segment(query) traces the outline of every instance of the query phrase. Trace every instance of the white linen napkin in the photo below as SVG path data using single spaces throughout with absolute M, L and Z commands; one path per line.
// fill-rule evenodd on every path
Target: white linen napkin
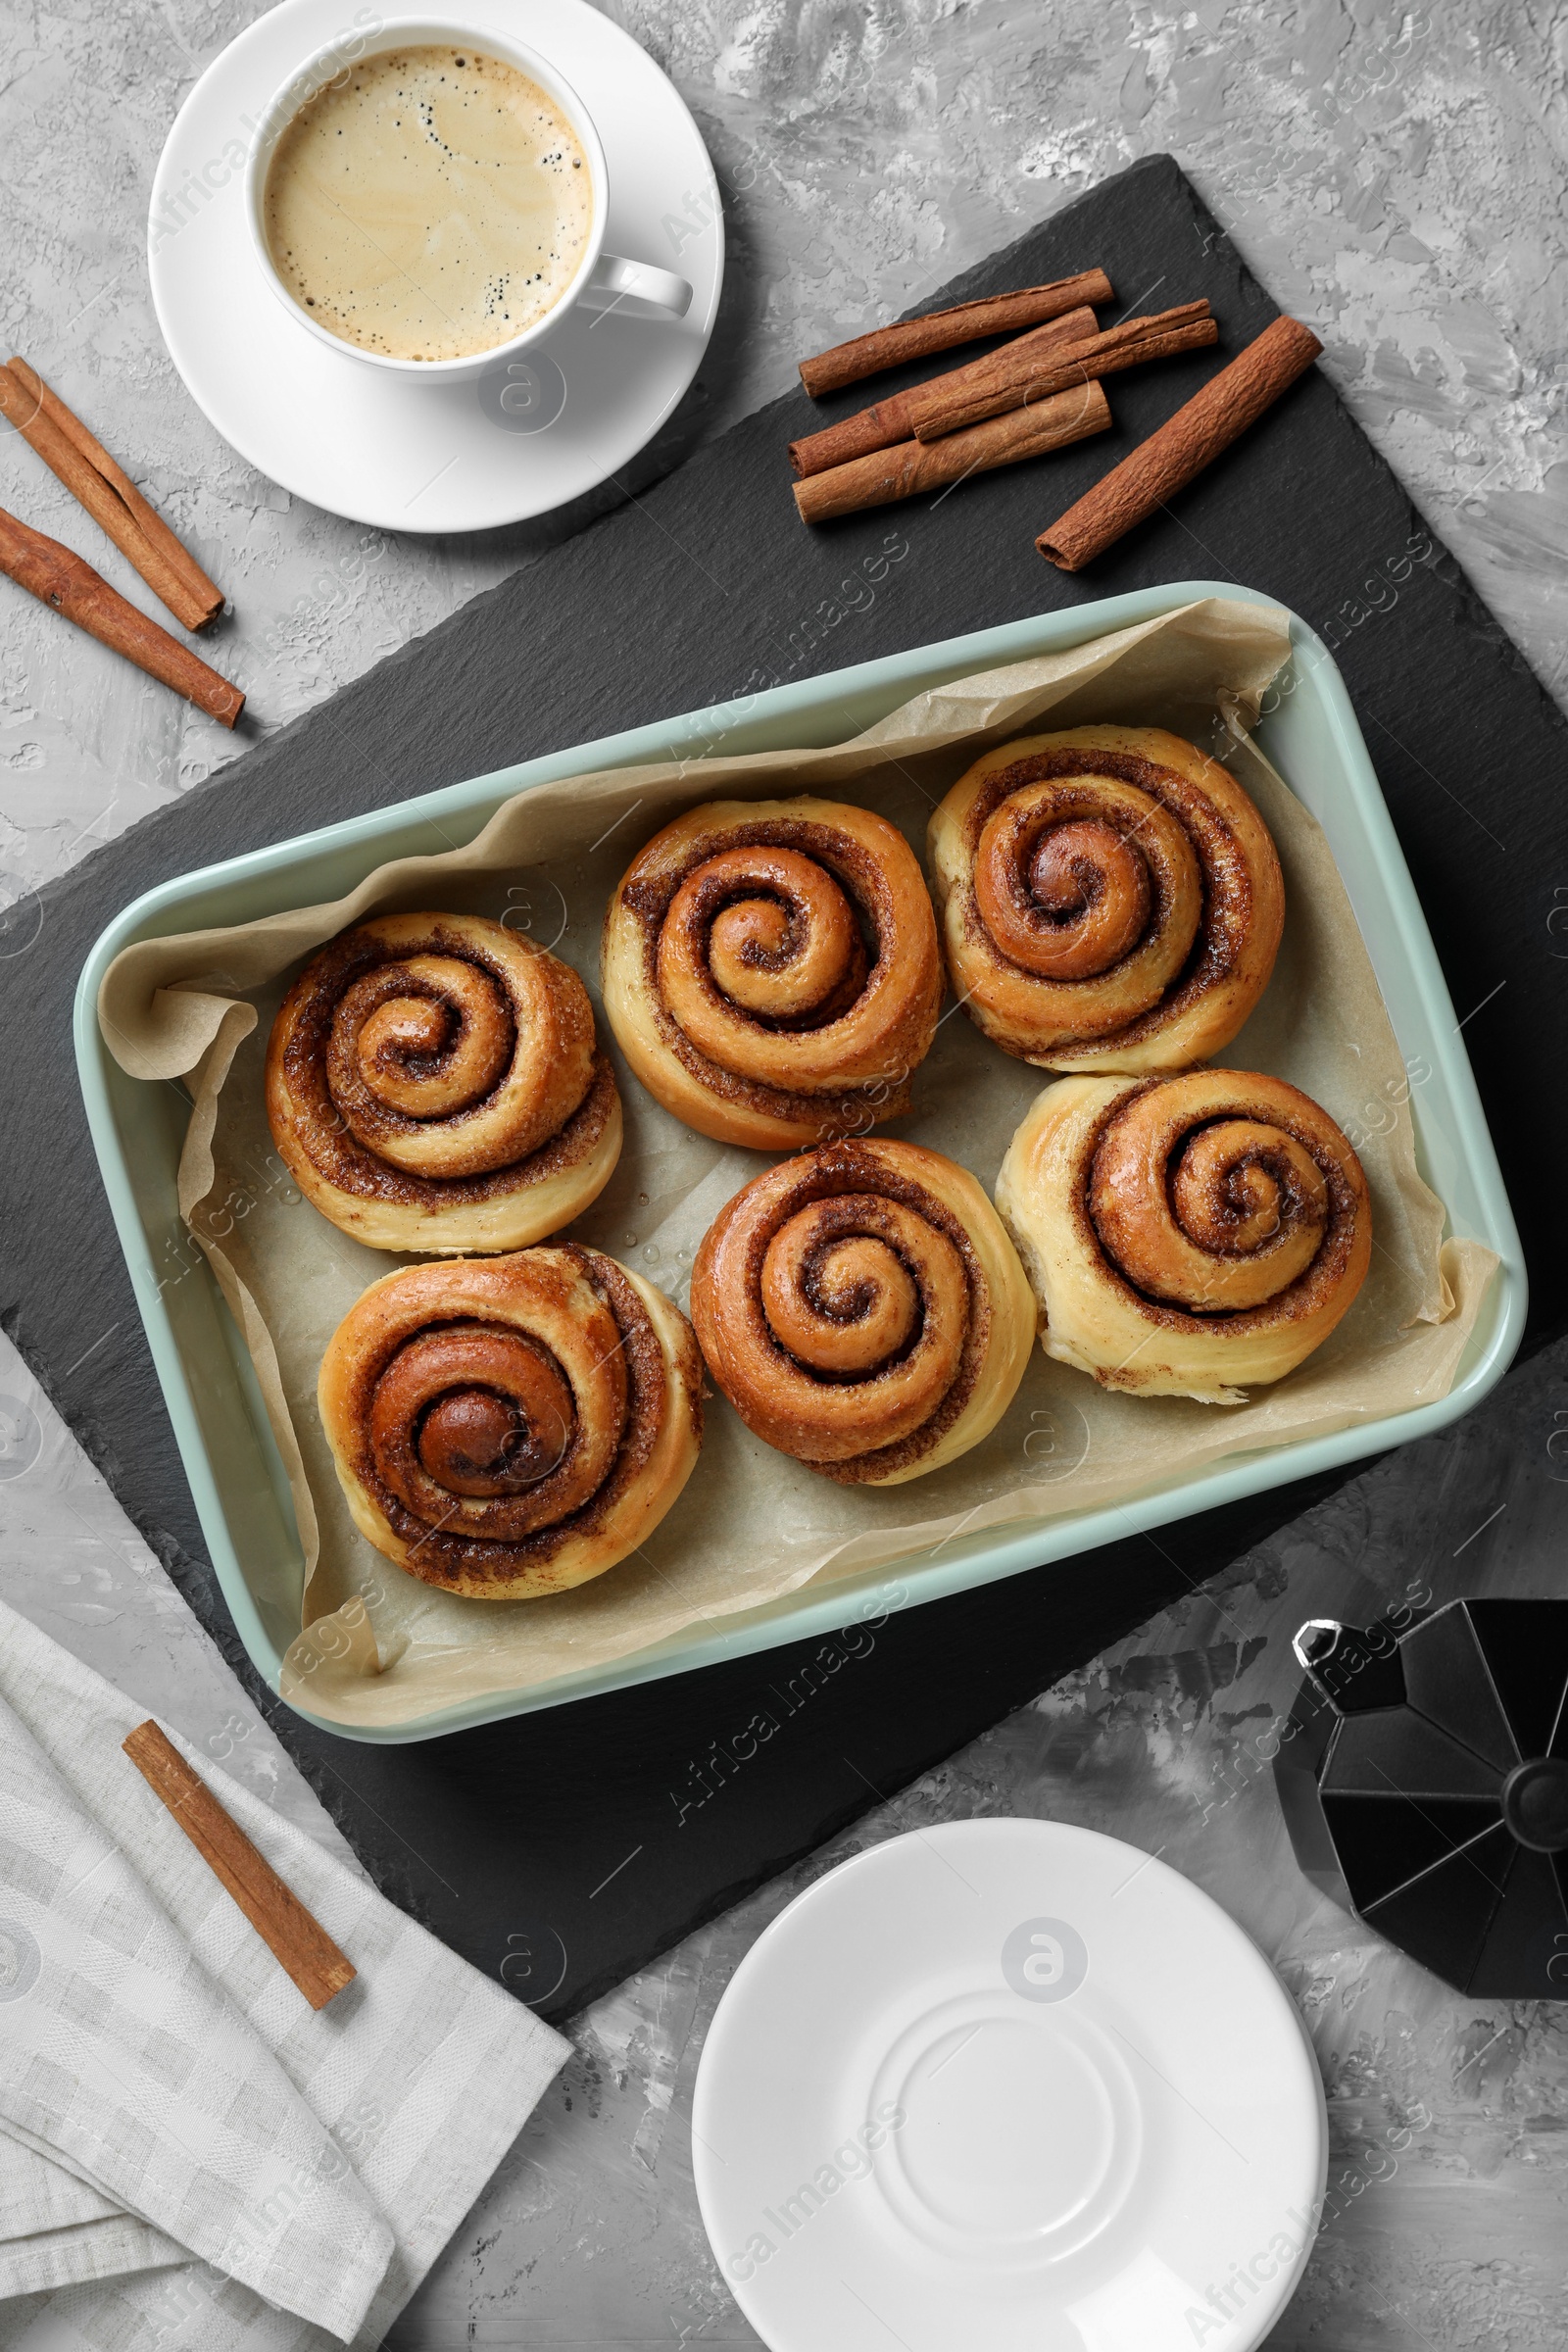
M 0 1604 L 0 2297 L 54 2289 L 19 2342 L 33 2352 L 171 2351 L 301 2352 L 329 2344 L 376 2345 L 523 2124 L 571 2046 L 385 1900 L 351 1870 L 200 1756 L 183 1749 L 238 1824 L 352 1960 L 360 1974 L 323 2011 L 314 2012 L 120 1746 L 145 1713 L 25 1621 Z

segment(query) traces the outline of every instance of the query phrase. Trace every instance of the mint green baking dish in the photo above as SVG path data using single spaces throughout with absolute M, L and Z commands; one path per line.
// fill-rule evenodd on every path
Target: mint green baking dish
M 1209 596 L 1276 602 L 1227 583 L 1184 582 L 1011 623 L 759 694 L 748 710 L 686 714 L 453 786 L 171 881 L 125 908 L 100 937 L 79 978 L 74 1024 L 79 1075 L 95 1148 L 185 1469 L 225 1601 L 256 1669 L 276 1691 L 283 1652 L 299 1628 L 304 1564 L 287 1485 L 243 1344 L 203 1260 L 170 1280 L 170 1252 L 180 1232 L 174 1184 L 186 1110 L 177 1089 L 128 1079 L 105 1050 L 96 1018 L 97 990 L 112 958 L 134 940 L 241 921 L 344 894 L 380 862 L 471 840 L 505 798 L 570 773 L 692 754 L 720 722 L 727 753 L 823 746 L 859 732 L 912 696 L 946 680 L 1075 645 Z M 1257 742 L 1323 826 L 1357 914 L 1407 1066 L 1420 1059 L 1432 1073 L 1410 1096 L 1422 1171 L 1447 1205 L 1452 1232 L 1485 1242 L 1502 1260 L 1449 1395 L 1433 1404 L 1316 1439 L 1257 1450 L 1116 1507 L 1053 1518 L 1004 1540 L 958 1539 L 865 1578 L 810 1589 L 591 1671 L 466 1704 L 395 1729 L 358 1730 L 309 1717 L 341 1738 L 413 1741 L 829 1633 L 858 1615 L 932 1599 L 1374 1454 L 1446 1428 L 1482 1399 L 1508 1367 L 1524 1326 L 1528 1292 L 1517 1233 L 1454 1012 L 1417 898 L 1342 678 L 1318 637 L 1292 615 L 1296 686 L 1261 722 Z

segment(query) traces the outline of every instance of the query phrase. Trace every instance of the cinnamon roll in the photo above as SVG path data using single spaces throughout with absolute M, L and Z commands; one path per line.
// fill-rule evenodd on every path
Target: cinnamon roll
M 977 1025 L 1004 1051 L 1045 1068 L 1141 1073 L 1182 1069 L 1218 1052 L 1236 1036 L 1270 979 L 1283 928 L 1284 893 L 1277 852 L 1255 806 L 1226 770 L 1184 740 L 1163 730 L 1097 725 L 1014 741 L 983 756 L 952 788 L 931 819 L 928 845 L 952 985 Z
M 515 1250 L 557 1231 L 588 1206 L 607 1183 L 621 1151 L 621 1108 L 610 1061 L 597 1050 L 592 1007 L 584 986 L 568 965 L 495 921 L 452 914 L 412 913 L 376 918 L 339 935 L 314 957 L 289 992 L 273 1023 L 267 1058 L 265 1101 L 277 1149 L 305 1196 L 337 1226 L 372 1248 L 443 1254 Z
M 1011 1402 L 1031 1352 L 1035 1315 L 1026 1278 L 997 1215 L 974 1177 L 945 1156 L 920 1147 L 877 1140 L 836 1142 L 766 1171 L 726 1205 L 699 1248 L 691 1283 L 692 1320 L 712 1377 L 750 1428 L 768 1444 L 839 1483 L 892 1485 L 927 1474 L 971 1448 L 990 1433 Z
M 1198 1071 L 1162 1080 L 1069 1077 L 1044 1090 L 1013 1138 L 998 1180 L 995 1198 L 1039 1299 L 1042 1345 L 1049 1355 L 1094 1375 L 1105 1388 L 1143 1395 L 1177 1395 L 1219 1403 L 1244 1402 L 1247 1388 L 1282 1379 L 1327 1339 L 1353 1302 L 1368 1270 L 1372 1241 L 1369 1191 L 1355 1152 L 1333 1119 L 1308 1097 L 1277 1078 L 1226 1069 Z
M 320 1415 L 355 1524 L 378 1550 L 423 1582 L 475 1598 L 525 1598 L 562 1591 L 607 1572 L 642 1543 L 674 1503 L 696 1463 L 702 1438 L 702 1367 L 689 1323 L 662 1294 L 610 1257 L 572 1244 L 502 1256 L 399 1269 L 371 1285 L 340 1324 L 322 1360 L 318 1390 Z
M 802 796 L 785 802 L 719 802 L 695 808 L 656 835 L 631 865 L 612 900 L 603 936 L 603 973 L 606 1015 L 633 1070 L 660 1102 L 687 1124 L 721 1143 L 779 1151 L 838 1134 L 858 1133 L 909 1109 L 908 1078 L 931 1045 L 944 984 L 934 919 L 917 859 L 893 825 L 861 808 Z

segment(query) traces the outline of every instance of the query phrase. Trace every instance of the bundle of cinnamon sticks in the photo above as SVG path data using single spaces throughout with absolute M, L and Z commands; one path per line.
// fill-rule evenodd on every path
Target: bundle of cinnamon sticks
M 99 441 L 24 359 L 15 357 L 0 368 L 0 415 L 15 428 L 110 537 L 177 620 L 192 633 L 207 626 L 224 608 L 221 592 Z M 244 706 L 243 693 L 120 594 L 78 555 L 0 509 L 0 569 L 45 604 L 230 728 Z
M 996 333 L 1012 338 L 981 358 L 877 403 L 789 445 L 796 504 L 804 520 L 817 523 L 928 491 L 943 492 L 969 476 L 1068 445 L 1108 427 L 1113 419 L 1100 379 L 1130 368 L 1214 345 L 1220 332 L 1205 299 L 1099 328 L 1094 306 L 1115 299 L 1109 280 L 1098 268 L 1049 284 L 953 307 L 882 327 L 800 364 L 803 384 L 816 398 L 882 370 Z M 1298 322 L 1282 318 L 1036 542 L 1040 552 L 1063 568 L 1078 569 L 1196 475 L 1311 364 L 1322 345 Z

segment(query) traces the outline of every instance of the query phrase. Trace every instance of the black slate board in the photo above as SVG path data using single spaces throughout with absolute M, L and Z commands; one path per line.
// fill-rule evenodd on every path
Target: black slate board
M 1313 372 L 1178 503 L 1077 579 L 1037 557 L 1033 536 L 1275 314 L 1172 159 L 1136 164 L 932 299 L 958 300 L 1102 264 L 1130 309 L 1208 295 L 1222 327 L 1223 348 L 1112 380 L 1113 433 L 1030 466 L 980 477 L 952 495 L 805 531 L 789 495 L 785 443 L 862 401 L 854 390 L 815 407 L 795 391 L 311 713 L 12 912 L 0 967 L 5 1233 L 0 1317 L 383 1886 L 454 1945 L 552 2015 L 564 2015 L 1296 1514 L 1339 1478 L 1257 1500 L 811 1644 L 414 1747 L 374 1748 L 320 1736 L 258 1689 L 218 1596 L 104 1200 L 79 1102 L 69 1035 L 73 988 L 92 942 L 119 906 L 166 876 L 520 759 L 881 654 L 1152 583 L 1197 576 L 1247 582 L 1300 612 L 1337 648 L 1446 969 L 1526 1242 L 1538 1340 L 1562 1327 L 1568 1296 L 1568 1243 L 1548 1186 L 1568 1154 L 1568 964 L 1548 925 L 1562 864 L 1565 722 L 1319 373 Z M 760 1708 L 780 1728 L 749 1757 L 734 1742 Z

